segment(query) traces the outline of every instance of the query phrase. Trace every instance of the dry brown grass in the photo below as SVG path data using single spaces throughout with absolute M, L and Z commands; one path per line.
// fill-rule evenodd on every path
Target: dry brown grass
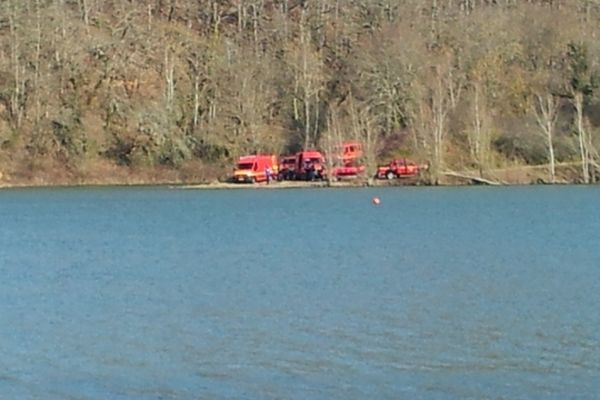
M 76 165 L 67 166 L 50 158 L 39 158 L 22 162 L 22 160 L 5 160 L 0 171 L 0 187 L 33 186 L 119 185 L 153 185 L 166 184 L 213 188 L 237 188 L 258 187 L 258 185 L 243 185 L 222 183 L 228 172 L 226 167 L 206 164 L 199 160 L 190 161 L 176 169 L 164 166 L 146 167 L 132 167 L 122 166 L 103 158 L 82 161 Z M 485 171 L 483 178 L 501 184 L 538 184 L 549 183 L 548 167 L 543 165 L 537 166 L 513 166 Z M 557 184 L 573 183 L 580 183 L 580 171 L 577 163 L 564 163 L 557 165 Z M 399 179 L 390 181 L 384 180 L 374 180 L 373 186 L 427 185 L 426 177 L 421 178 Z M 465 175 L 465 178 L 446 176 L 439 182 L 443 185 L 469 185 L 474 183 L 468 176 L 479 177 L 478 171 L 456 171 Z M 328 186 L 324 183 L 311 184 L 304 182 L 273 182 L 271 188 Z M 331 184 L 330 186 L 366 186 L 366 179 L 356 179 Z

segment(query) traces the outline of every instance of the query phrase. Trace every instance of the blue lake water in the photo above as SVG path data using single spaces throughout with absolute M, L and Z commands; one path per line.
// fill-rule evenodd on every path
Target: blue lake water
M 515 399 L 595 399 L 600 395 L 600 212 L 598 187 L 543 187 L 473 188 L 422 188 L 210 191 L 161 188 L 41 189 L 0 190 L 0 399 Z M 372 206 L 371 197 L 380 196 L 382 205 Z

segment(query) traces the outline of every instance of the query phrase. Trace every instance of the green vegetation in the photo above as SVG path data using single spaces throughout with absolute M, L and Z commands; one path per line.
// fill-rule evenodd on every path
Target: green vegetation
M 0 169 L 4 182 L 44 183 L 182 181 L 206 181 L 226 173 L 234 157 L 244 153 L 265 152 L 283 154 L 306 146 L 330 149 L 345 138 L 363 141 L 370 172 L 376 164 L 401 155 L 430 163 L 428 180 L 439 182 L 447 171 L 463 171 L 493 180 L 495 172 L 509 167 L 543 165 L 543 181 L 597 181 L 600 134 L 600 40 L 600 1 L 596 0 L 403 0 L 148 0 L 126 1 L 100 0 L 5 0 L 0 3 Z M 569 176 L 560 169 L 569 166 Z

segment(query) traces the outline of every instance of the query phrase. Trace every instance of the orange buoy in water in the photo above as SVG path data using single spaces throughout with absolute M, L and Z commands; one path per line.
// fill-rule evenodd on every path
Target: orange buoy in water
M 379 205 L 381 202 L 379 198 L 377 197 L 373 197 L 372 202 L 375 205 Z

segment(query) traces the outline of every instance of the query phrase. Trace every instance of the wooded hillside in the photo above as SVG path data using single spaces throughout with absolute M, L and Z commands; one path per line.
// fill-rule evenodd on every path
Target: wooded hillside
M 398 155 L 429 162 L 432 183 L 446 170 L 474 170 L 484 177 L 490 169 L 507 166 L 548 164 L 547 181 L 555 180 L 555 164 L 569 162 L 577 167 L 579 182 L 595 182 L 600 142 L 600 0 L 221 0 L 3 0 L 0 4 L 0 168 L 6 181 L 84 181 L 91 177 L 98 182 L 120 173 L 166 174 L 170 179 L 195 180 L 209 179 L 224 174 L 234 158 L 244 153 L 269 152 L 284 154 L 305 147 L 318 147 L 327 152 L 343 139 L 361 139 L 365 145 L 369 168 Z

